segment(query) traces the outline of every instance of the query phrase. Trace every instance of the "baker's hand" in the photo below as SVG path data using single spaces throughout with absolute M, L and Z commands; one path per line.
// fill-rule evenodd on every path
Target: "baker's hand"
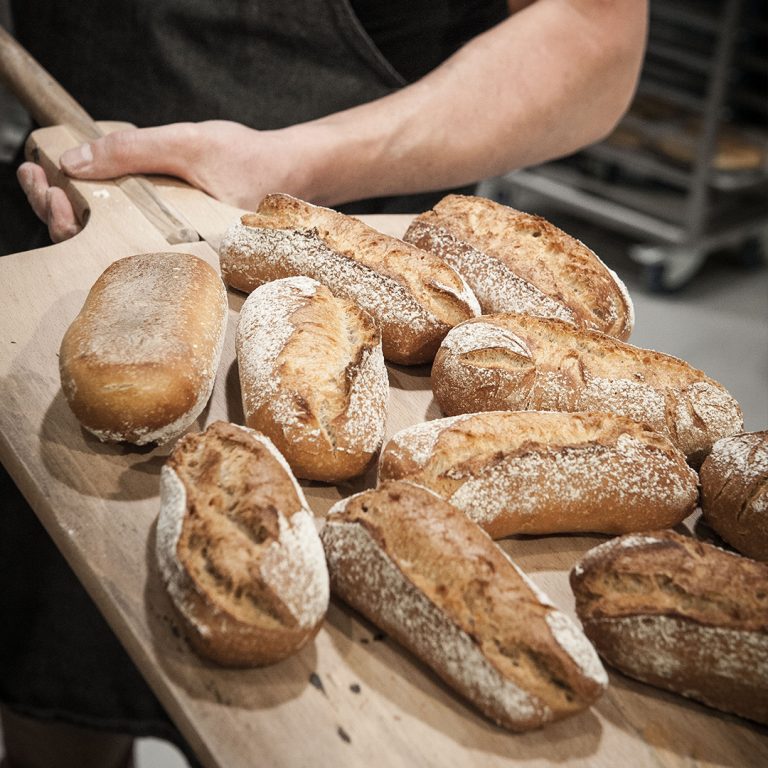
M 50 186 L 44 170 L 37 164 L 30 162 L 25 162 L 17 169 L 17 178 L 34 212 L 48 227 L 50 237 L 53 242 L 60 242 L 77 234 L 81 229 L 69 200 L 63 190 L 57 187 Z
M 225 121 L 209 121 L 200 123 L 180 123 L 157 127 L 119 131 L 65 152 L 60 159 L 61 169 L 70 176 L 82 179 L 109 179 L 133 173 L 164 174 L 178 177 L 218 199 L 245 209 L 255 209 L 265 193 L 280 191 L 301 195 L 303 191 L 299 147 L 293 146 L 289 131 L 256 131 L 237 123 Z M 16 174 L 35 213 L 48 226 L 51 239 L 58 243 L 81 230 L 69 200 L 61 189 L 50 186 L 42 168 L 32 163 L 23 163 Z

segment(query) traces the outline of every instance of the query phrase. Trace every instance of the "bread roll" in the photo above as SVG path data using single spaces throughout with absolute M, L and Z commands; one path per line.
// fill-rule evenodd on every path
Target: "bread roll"
M 510 313 L 485 316 L 460 325 L 449 333 L 436 356 L 431 379 L 436 398 L 446 415 L 491 410 L 606 411 L 640 421 L 670 439 L 694 465 L 699 465 L 716 440 L 743 430 L 742 411 L 732 396 L 719 384 L 685 362 L 671 356 L 633 346 L 593 331 L 578 330 L 561 321 Z
M 705 520 L 726 542 L 747 556 L 768 562 L 768 431 L 737 434 L 717 441 L 700 469 L 702 509 Z
M 697 474 L 686 465 L 685 457 L 666 438 L 629 419 L 611 414 L 495 411 L 439 419 L 401 430 L 384 446 L 379 467 L 380 480 L 405 479 L 431 489 L 464 512 L 495 539 L 515 533 L 534 534 L 578 532 L 624 533 L 677 525 L 694 510 L 698 497 Z
M 442 339 L 451 327 L 481 312 L 476 299 L 462 278 L 440 258 L 378 232 L 355 218 L 301 201 L 283 194 L 265 196 L 256 214 L 247 214 L 227 232 L 220 249 L 220 262 L 225 283 L 247 293 L 261 284 L 275 279 L 299 275 L 309 276 L 325 285 L 336 295 L 352 300 L 371 314 L 381 329 L 384 356 L 387 360 L 408 365 L 431 361 Z
M 221 353 L 227 318 L 226 290 L 215 270 L 196 256 L 171 252 L 144 254 L 122 258 L 108 267 L 92 287 L 80 312 L 65 333 L 60 350 L 59 363 L 62 388 L 69 405 L 82 425 L 102 441 L 126 441 L 140 445 L 170 441 L 188 428 L 205 407 L 212 390 Z
M 156 534 L 156 555 L 163 580 L 191 645 L 202 656 L 226 666 L 256 666 L 274 663 L 297 651 L 317 633 L 326 612 L 329 598 L 328 574 L 315 523 L 302 492 L 281 455 L 267 438 L 249 429 L 216 421 L 203 433 L 187 435 L 178 442 L 161 473 L 161 505 Z
M 605 661 L 630 676 L 647 683 L 686 696 L 725 711 L 768 724 L 768 566 L 667 530 L 643 535 L 627 535 L 605 543 L 589 551 L 570 573 L 577 611 L 586 632 Z
M 246 300 L 241 310 L 236 342 L 243 405 L 247 425 L 267 435 L 281 452 L 298 477 L 329 482 L 339 482 L 363 472 L 379 449 L 383 440 L 388 396 L 388 376 L 382 354 L 379 331 L 370 315 L 349 300 L 334 297 L 328 289 L 310 278 L 296 277 L 274 281 L 257 288 Z
M 531 729 L 583 710 L 600 696 L 608 680 L 590 644 L 566 615 L 557 610 L 482 530 L 459 511 L 429 491 L 408 483 L 391 482 L 341 501 L 331 509 L 321 535 L 329 567 L 333 591 L 410 650 L 493 721 L 516 731 Z
M 481 197 L 450 195 L 441 200 L 433 209 L 416 217 L 404 236 L 404 240 L 442 257 L 463 276 L 479 300 L 483 313 L 519 312 L 560 319 L 585 328 L 597 330 L 621 339 L 629 338 L 634 322 L 633 305 L 624 284 L 589 248 L 539 216 L 527 214 Z

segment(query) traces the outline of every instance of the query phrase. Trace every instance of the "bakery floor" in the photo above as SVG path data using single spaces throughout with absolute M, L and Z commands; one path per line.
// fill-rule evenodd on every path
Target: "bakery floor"
M 611 231 L 539 206 L 525 206 L 532 212 L 540 213 L 593 249 L 625 282 L 635 304 L 636 324 L 631 342 L 682 358 L 721 383 L 736 397 L 744 410 L 745 428 L 749 431 L 768 429 L 768 265 L 746 268 L 724 256 L 713 256 L 683 289 L 673 294 L 654 294 L 645 289 L 642 270 L 626 254 L 631 241 Z M 186 768 L 187 763 L 178 751 L 167 743 L 153 739 L 139 739 L 136 748 L 135 768 Z M 2 755 L 2 742 L 0 737 L 0 759 Z

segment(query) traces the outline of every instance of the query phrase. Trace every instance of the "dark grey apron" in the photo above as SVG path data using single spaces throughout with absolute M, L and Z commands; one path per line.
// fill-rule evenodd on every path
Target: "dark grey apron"
M 405 83 L 378 51 L 344 0 L 101 0 L 14 0 L 16 35 L 96 119 L 126 120 L 141 126 L 187 120 L 231 119 L 263 130 L 305 121 L 383 96 Z
M 223 118 L 261 129 L 277 128 L 309 120 L 384 96 L 405 84 L 365 31 L 347 0 L 68 0 L 11 0 L 16 36 L 95 119 L 127 121 L 140 126 Z M 6 205 L 0 208 L 0 254 L 44 244 L 44 234 L 32 218 L 8 168 L 0 184 Z M 417 212 L 430 208 L 447 191 L 358 201 L 339 207 L 347 213 L 384 213 Z M 451 191 L 471 193 L 471 187 Z

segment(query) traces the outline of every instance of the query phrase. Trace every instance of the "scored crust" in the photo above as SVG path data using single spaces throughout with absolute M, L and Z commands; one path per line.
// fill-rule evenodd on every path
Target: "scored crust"
M 463 511 L 495 538 L 519 533 L 534 534 L 573 532 L 621 533 L 675 526 L 692 512 L 698 499 L 697 474 L 686 465 L 685 457 L 666 438 L 629 419 L 605 413 L 573 413 L 493 411 L 439 419 L 404 429 L 393 436 L 383 449 L 379 466 L 379 479 L 404 479 L 429 488 Z
M 707 523 L 726 541 L 745 555 L 759 560 L 768 561 L 768 430 L 736 435 L 717 441 L 700 469 L 700 479 L 702 492 L 702 512 Z
M 588 247 L 539 216 L 524 213 L 482 197 L 447 195 L 431 210 L 417 216 L 404 236 L 405 240 L 441 256 L 465 278 L 479 300 L 483 313 L 522 312 L 560 319 L 625 340 L 630 336 L 634 322 L 633 305 L 624 284 Z
M 341 501 L 331 509 L 321 536 L 326 551 L 333 590 L 432 667 L 446 682 L 468 698 L 491 719 L 513 730 L 527 730 L 575 713 L 589 706 L 603 691 L 608 681 L 593 649 L 571 620 L 555 608 L 491 540 L 459 511 L 429 491 L 409 483 L 391 482 Z
M 671 531 L 660 531 L 639 535 L 622 536 L 591 549 L 571 571 L 571 585 L 575 595 L 577 612 L 588 637 L 594 642 L 602 658 L 628 675 L 731 713 L 768 723 L 768 604 L 768 566 Z
M 187 253 L 146 253 L 119 259 L 105 270 L 92 287 L 81 310 L 62 339 L 59 360 L 62 389 L 73 412 L 85 428 L 103 441 L 127 441 L 138 445 L 168 442 L 186 430 L 202 411 L 212 391 L 223 344 L 227 318 L 226 288 L 213 268 L 204 261 Z
M 433 255 L 375 230 L 355 218 L 281 194 L 265 196 L 257 213 L 244 215 L 225 235 L 219 253 L 223 278 L 227 284 L 239 290 L 250 292 L 263 283 L 280 278 L 302 275 L 308 276 L 327 286 L 334 294 L 354 301 L 371 314 L 381 329 L 385 359 L 404 364 L 430 362 L 447 329 L 481 312 L 476 299 L 464 280 L 444 261 Z
M 247 425 L 269 436 L 298 477 L 329 482 L 338 482 L 363 473 L 383 441 L 388 395 L 388 377 L 381 350 L 380 335 L 370 315 L 349 300 L 334 297 L 328 289 L 310 278 L 296 277 L 274 281 L 258 288 L 247 298 L 240 312 L 236 342 L 243 404 Z
M 326 611 L 329 593 L 327 569 L 314 521 L 302 492 L 279 453 L 265 437 L 249 429 L 217 421 L 203 433 L 187 435 L 176 446 L 161 474 L 161 509 L 157 526 L 156 553 L 162 578 L 193 648 L 207 658 L 227 666 L 254 666 L 273 663 L 297 651 L 318 631 Z
M 715 441 L 744 428 L 740 406 L 722 385 L 680 359 L 650 350 L 639 348 L 597 332 L 577 329 L 562 321 L 504 312 L 470 320 L 451 330 L 438 350 L 432 370 L 432 384 L 436 399 L 447 416 L 469 411 L 502 410 L 605 411 L 643 422 L 672 441 L 694 465 L 699 465 Z

